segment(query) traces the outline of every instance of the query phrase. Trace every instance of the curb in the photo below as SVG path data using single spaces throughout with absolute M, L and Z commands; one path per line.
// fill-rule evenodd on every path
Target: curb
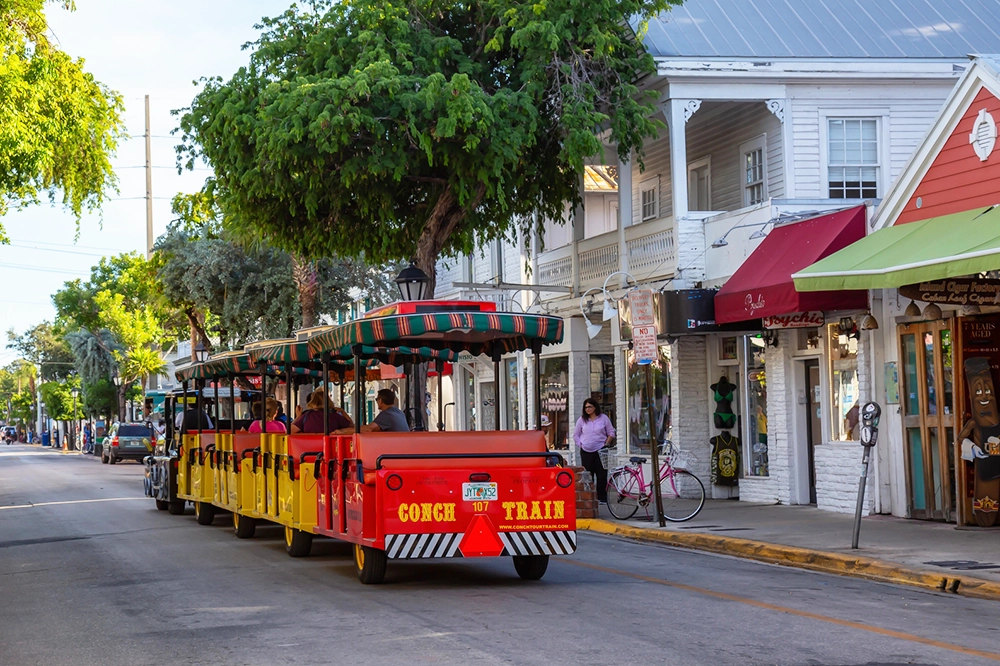
M 695 550 L 727 555 L 756 561 L 821 572 L 962 595 L 981 599 L 1000 600 L 1000 583 L 976 578 L 949 576 L 872 558 L 851 556 L 842 554 L 744 539 L 696 533 L 681 533 L 614 523 L 603 519 L 577 519 L 578 529 Z

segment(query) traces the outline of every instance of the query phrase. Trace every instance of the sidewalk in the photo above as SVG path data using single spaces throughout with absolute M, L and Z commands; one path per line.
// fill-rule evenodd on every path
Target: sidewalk
M 600 520 L 579 520 L 579 528 L 790 566 L 936 589 L 1000 600 L 1000 528 L 984 529 L 904 519 L 879 515 L 862 519 L 859 549 L 851 550 L 853 515 L 822 511 L 810 506 L 776 506 L 726 500 L 708 500 L 702 512 L 688 523 L 669 523 L 662 529 L 654 522 L 641 520 L 642 508 L 630 521 L 618 521 L 601 505 Z

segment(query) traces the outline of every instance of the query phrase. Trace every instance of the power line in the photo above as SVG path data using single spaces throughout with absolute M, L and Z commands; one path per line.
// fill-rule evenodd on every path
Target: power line
M 127 252 L 132 250 L 128 250 L 117 248 L 107 248 L 103 246 L 91 246 L 81 245 L 74 243 L 69 244 L 63 243 L 59 243 L 37 240 L 11 239 L 12 242 L 17 243 L 29 243 L 41 245 L 47 245 L 57 247 L 66 247 L 86 249 L 106 250 L 105 249 L 121 252 Z
M 12 247 L 40 251 L 60 253 L 86 256 L 99 257 L 107 256 L 108 253 L 104 253 L 84 252 L 52 248 L 36 247 L 12 243 L 7 246 Z
M 6 263 L 0 262 L 0 268 L 12 268 L 26 270 L 31 270 L 50 273 L 77 276 L 85 276 L 89 274 L 87 272 L 75 271 L 26 265 Z

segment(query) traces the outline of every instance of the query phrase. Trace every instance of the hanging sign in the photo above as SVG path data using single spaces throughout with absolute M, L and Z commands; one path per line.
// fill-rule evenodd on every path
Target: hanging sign
M 762 317 L 762 324 L 765 329 L 783 329 L 820 327 L 824 325 L 825 321 L 823 313 L 818 311 L 811 311 L 809 312 L 804 312 L 781 315 L 775 315 Z
M 980 305 L 992 305 L 1000 303 L 1000 280 L 992 279 L 966 278 L 957 278 L 924 282 L 899 287 L 899 294 L 909 299 L 931 303 L 961 305 L 971 304 Z
M 657 360 L 657 349 L 656 330 L 655 326 L 633 326 L 633 350 L 636 356 L 638 363 L 643 364 L 650 363 Z
M 632 327 L 650 327 L 655 326 L 655 316 L 653 290 L 634 290 L 628 293 L 629 308 Z

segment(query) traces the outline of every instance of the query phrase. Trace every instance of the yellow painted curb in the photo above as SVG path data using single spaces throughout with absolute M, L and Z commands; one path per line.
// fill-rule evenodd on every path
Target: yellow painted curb
M 971 597 L 1000 601 L 1000 583 L 973 578 L 944 575 L 871 558 L 853 556 L 738 538 L 698 533 L 668 531 L 616 523 L 601 519 L 577 519 L 578 529 L 726 555 L 787 566 L 933 590 L 951 592 Z

